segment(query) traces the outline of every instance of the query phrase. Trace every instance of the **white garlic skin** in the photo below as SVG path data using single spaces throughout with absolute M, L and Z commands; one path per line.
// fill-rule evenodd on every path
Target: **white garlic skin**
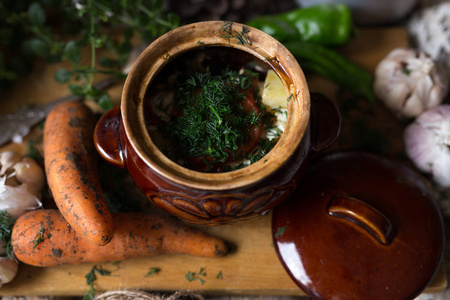
M 12 151 L 0 152 L 0 210 L 5 210 L 15 219 L 19 217 L 30 210 L 41 208 L 42 204 L 40 200 L 41 191 L 45 183 L 45 175 L 44 171 L 35 160 L 29 157 L 24 157 L 19 153 Z M 0 245 L 0 250 L 3 248 Z
M 423 113 L 412 123 L 405 129 L 404 135 L 405 149 L 408 156 L 418 169 L 426 173 L 431 174 L 435 182 L 442 187 L 450 187 L 450 105 L 444 104 Z
M 374 92 L 378 99 L 382 101 L 394 114 L 401 118 L 413 118 L 418 116 L 424 111 L 437 106 L 442 102 L 446 95 L 448 90 L 448 79 L 439 65 L 424 52 L 412 49 L 397 48 L 390 52 L 377 66 L 375 70 Z
M 11 259 L 7 257 L 3 256 L 4 257 L 0 257 L 0 287 L 4 284 L 12 281 L 15 277 L 18 271 L 18 263 L 15 259 Z

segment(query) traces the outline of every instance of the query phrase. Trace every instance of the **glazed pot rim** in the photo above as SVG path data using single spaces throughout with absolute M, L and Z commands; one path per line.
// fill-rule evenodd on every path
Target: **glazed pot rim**
M 205 21 L 181 26 L 163 35 L 148 46 L 136 61 L 127 77 L 122 94 L 121 108 L 121 119 L 129 143 L 136 153 L 154 172 L 180 185 L 203 190 L 224 190 L 235 189 L 254 184 L 273 173 L 286 163 L 300 145 L 309 123 L 310 111 L 310 97 L 305 77 L 301 68 L 293 56 L 283 45 L 273 38 L 260 30 L 238 23 L 222 21 Z M 285 130 L 275 147 L 266 155 L 256 162 L 246 167 L 232 171 L 220 173 L 207 173 L 196 171 L 183 167 L 166 157 L 153 142 L 146 128 L 144 113 L 144 98 L 148 87 L 156 75 L 170 59 L 179 55 L 189 50 L 216 46 L 234 48 L 248 53 L 271 66 L 282 80 L 289 96 L 288 107 L 288 117 Z M 249 43 L 241 41 L 242 36 L 237 36 L 244 28 L 248 29 L 245 37 Z

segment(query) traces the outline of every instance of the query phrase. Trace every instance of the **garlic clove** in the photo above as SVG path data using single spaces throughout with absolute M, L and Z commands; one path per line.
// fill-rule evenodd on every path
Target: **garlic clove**
M 27 185 L 29 192 L 36 196 L 38 196 L 44 185 L 45 181 L 45 175 L 43 169 L 39 166 L 35 160 L 29 157 L 24 157 L 22 160 L 14 165 L 15 176 L 18 181 Z
M 5 185 L 5 176 L 0 178 L 0 210 L 4 210 L 8 212 L 13 218 L 17 218 L 22 215 L 27 211 L 37 209 L 42 207 L 42 204 L 38 198 L 34 195 L 29 192 L 26 183 L 16 187 Z
M 22 159 L 22 155 L 16 152 L 12 151 L 5 151 L 0 153 L 0 176 L 7 174 L 7 172 L 12 170 L 13 165 L 20 161 Z
M 1 286 L 6 283 L 11 282 L 15 277 L 18 271 L 18 263 L 15 259 L 11 259 L 7 257 L 0 257 L 0 286 Z

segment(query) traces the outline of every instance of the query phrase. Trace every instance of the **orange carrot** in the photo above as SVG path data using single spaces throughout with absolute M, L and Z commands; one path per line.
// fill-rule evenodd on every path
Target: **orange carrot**
M 93 132 L 95 125 L 95 119 L 93 114 L 83 103 L 76 101 L 68 101 L 60 104 L 51 111 L 46 120 L 44 130 L 44 153 L 45 169 L 48 183 L 56 204 L 67 221 L 80 235 L 96 245 L 106 245 L 110 240 L 113 233 L 113 228 L 111 212 L 104 197 L 98 178 L 96 160 L 97 154 L 94 147 Z
M 12 231 L 12 250 L 19 261 L 30 265 L 46 267 L 67 264 L 96 263 L 125 260 L 130 258 L 151 256 L 168 253 L 175 253 L 209 257 L 215 257 L 224 256 L 228 251 L 227 245 L 222 239 L 211 236 L 197 229 L 190 227 L 175 219 L 151 214 L 137 213 L 113 213 L 114 227 L 114 234 L 110 243 L 104 246 L 97 246 L 81 238 L 70 226 L 58 210 L 45 209 L 28 212 L 17 219 Z

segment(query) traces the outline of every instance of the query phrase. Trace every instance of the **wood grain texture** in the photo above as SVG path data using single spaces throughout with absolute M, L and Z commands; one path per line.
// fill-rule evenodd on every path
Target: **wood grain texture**
M 234 250 L 229 256 L 221 258 L 202 258 L 183 255 L 165 255 L 143 259 L 134 259 L 122 262 L 117 266 L 110 263 L 101 265 L 112 272 L 110 276 L 99 276 L 95 283 L 96 292 L 118 289 L 140 289 L 152 291 L 170 291 L 184 289 L 190 289 L 206 294 L 245 295 L 304 295 L 287 274 L 279 262 L 272 243 L 271 230 L 271 214 L 259 219 L 238 224 L 204 228 L 210 233 L 227 240 L 234 245 Z M 88 289 L 85 276 L 94 265 L 65 266 L 46 268 L 33 267 L 22 264 L 14 281 L 3 286 L 0 290 L 0 295 L 56 295 L 60 296 L 83 295 Z M 373 71 L 378 62 L 394 48 L 408 46 L 406 31 L 400 28 L 362 29 L 356 39 L 348 45 L 340 49 L 345 55 L 369 71 Z M 67 94 L 66 86 L 54 82 L 52 73 L 59 67 L 55 65 L 46 66 L 42 65 L 32 74 L 15 85 L 14 89 L 8 92 L 3 98 L 9 101 L 1 101 L 1 113 L 8 113 L 32 103 L 43 103 Z M 312 91 L 320 91 L 335 100 L 336 86 L 325 79 L 307 75 L 308 84 Z M 444 290 L 446 283 L 446 275 L 442 266 L 426 292 L 438 292 Z M 199 281 L 188 282 L 185 277 L 188 271 L 197 272 L 203 267 L 207 273 L 203 286 Z M 384 108 L 376 106 L 375 116 L 386 120 L 395 126 L 397 121 L 386 114 Z M 150 267 L 162 268 L 159 274 L 149 277 L 144 277 Z M 112 98 L 118 102 L 120 98 L 121 86 L 111 89 Z M 343 148 L 350 145 L 345 139 L 340 139 L 334 148 Z M 402 144 L 396 143 L 392 151 L 396 153 L 401 151 Z M 26 151 L 26 147 L 7 145 Z M 343 133 L 348 132 L 348 125 L 344 124 Z M 222 271 L 223 279 L 215 278 Z

